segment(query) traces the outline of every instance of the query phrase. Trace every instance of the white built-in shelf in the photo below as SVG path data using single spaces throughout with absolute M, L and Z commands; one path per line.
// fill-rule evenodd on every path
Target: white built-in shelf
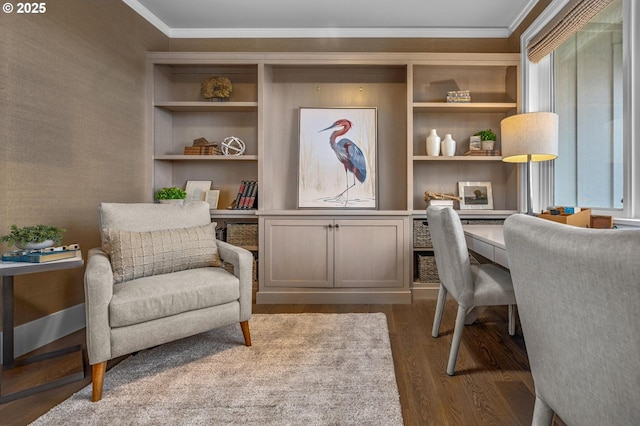
M 236 156 L 214 155 L 190 155 L 172 154 L 167 155 L 155 155 L 153 160 L 178 161 L 258 161 L 258 155 L 244 155 Z
M 250 112 L 257 111 L 258 102 L 236 102 L 218 101 L 214 102 L 196 101 L 167 101 L 165 102 L 155 102 L 154 106 L 173 112 L 223 112 L 227 111 L 232 112 Z
M 413 156 L 413 161 L 501 161 L 503 156 L 474 156 L 470 155 L 468 156 Z
M 452 103 L 442 102 L 414 102 L 413 104 L 414 110 L 422 110 L 432 112 L 500 112 L 504 113 L 517 108 L 517 104 L 515 102 L 495 103 L 484 103 L 478 102 L 460 103 L 450 102 Z
M 247 210 L 239 209 L 210 209 L 210 216 L 213 218 L 256 218 L 257 209 L 245 209 Z
M 464 219 L 502 219 L 519 212 L 515 210 L 476 210 L 470 209 L 468 210 L 456 210 L 459 216 Z M 422 210 L 413 210 L 411 216 L 426 217 L 426 207 Z

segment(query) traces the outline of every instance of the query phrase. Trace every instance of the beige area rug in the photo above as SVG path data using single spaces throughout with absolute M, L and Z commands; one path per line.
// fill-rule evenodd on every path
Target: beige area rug
M 35 421 L 33 425 L 280 425 L 403 425 L 386 319 L 383 313 L 367 314 L 255 314 L 250 322 L 253 347 L 245 347 L 239 325 L 233 325 L 143 351 L 126 359 L 106 373 L 102 400 L 97 403 L 90 402 L 91 386 L 86 387 Z

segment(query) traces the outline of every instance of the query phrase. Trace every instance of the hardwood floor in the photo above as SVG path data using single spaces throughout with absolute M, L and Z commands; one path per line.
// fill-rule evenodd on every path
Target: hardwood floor
M 387 317 L 398 386 L 405 425 L 531 425 L 534 397 L 534 387 L 519 326 L 515 337 L 509 336 L 507 330 L 507 307 L 490 308 L 483 312 L 476 323 L 465 327 L 456 368 L 456 375 L 450 378 L 445 372 L 456 311 L 455 302 L 449 302 L 446 307 L 439 337 L 434 339 L 431 334 L 436 300 L 425 300 L 406 305 L 254 305 L 254 313 L 305 313 L 310 312 L 333 313 L 362 312 L 384 312 Z M 90 383 L 90 368 L 85 379 L 25 398 L 0 405 L 0 425 L 22 425 L 31 422 L 78 390 Z M 42 348 L 40 352 L 84 342 L 84 329 Z M 43 362 L 48 371 L 70 370 L 79 364 L 78 358 L 66 357 L 60 360 Z M 42 379 L 43 374 L 30 373 L 25 380 L 35 385 Z M 2 389 L 5 394 L 5 382 L 12 378 L 4 371 Z M 109 369 L 120 360 L 109 362 Z M 252 336 L 255 341 L 259 336 Z

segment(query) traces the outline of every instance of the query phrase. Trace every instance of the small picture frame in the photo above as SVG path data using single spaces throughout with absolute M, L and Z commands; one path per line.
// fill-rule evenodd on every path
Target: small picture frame
M 469 150 L 472 151 L 476 151 L 481 150 L 481 136 L 470 136 L 469 146 Z
M 491 210 L 494 208 L 491 182 L 473 182 L 467 181 L 465 182 L 458 182 L 460 201 L 460 209 L 463 210 L 479 209 L 486 210 Z
M 211 210 L 216 210 L 218 206 L 218 202 L 219 198 L 220 190 L 215 190 L 211 189 L 206 191 L 205 197 L 205 201 L 209 204 Z
M 200 201 L 205 201 L 207 191 L 211 189 L 211 181 L 187 181 L 186 190 L 187 194 L 185 199 L 185 203 Z

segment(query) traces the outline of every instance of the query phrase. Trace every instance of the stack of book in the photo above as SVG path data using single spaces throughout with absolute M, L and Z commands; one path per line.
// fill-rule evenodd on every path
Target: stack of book
M 501 151 L 499 150 L 469 150 L 464 153 L 465 156 L 499 156 L 501 155 Z
M 236 199 L 234 205 L 233 203 L 232 209 L 254 209 L 257 207 L 258 181 L 243 181 L 240 185 Z
M 76 257 L 77 251 L 80 249 L 78 244 L 64 245 L 66 246 L 53 247 L 37 250 L 19 250 L 3 253 L 2 258 L 2 262 L 19 262 L 42 263 Z

